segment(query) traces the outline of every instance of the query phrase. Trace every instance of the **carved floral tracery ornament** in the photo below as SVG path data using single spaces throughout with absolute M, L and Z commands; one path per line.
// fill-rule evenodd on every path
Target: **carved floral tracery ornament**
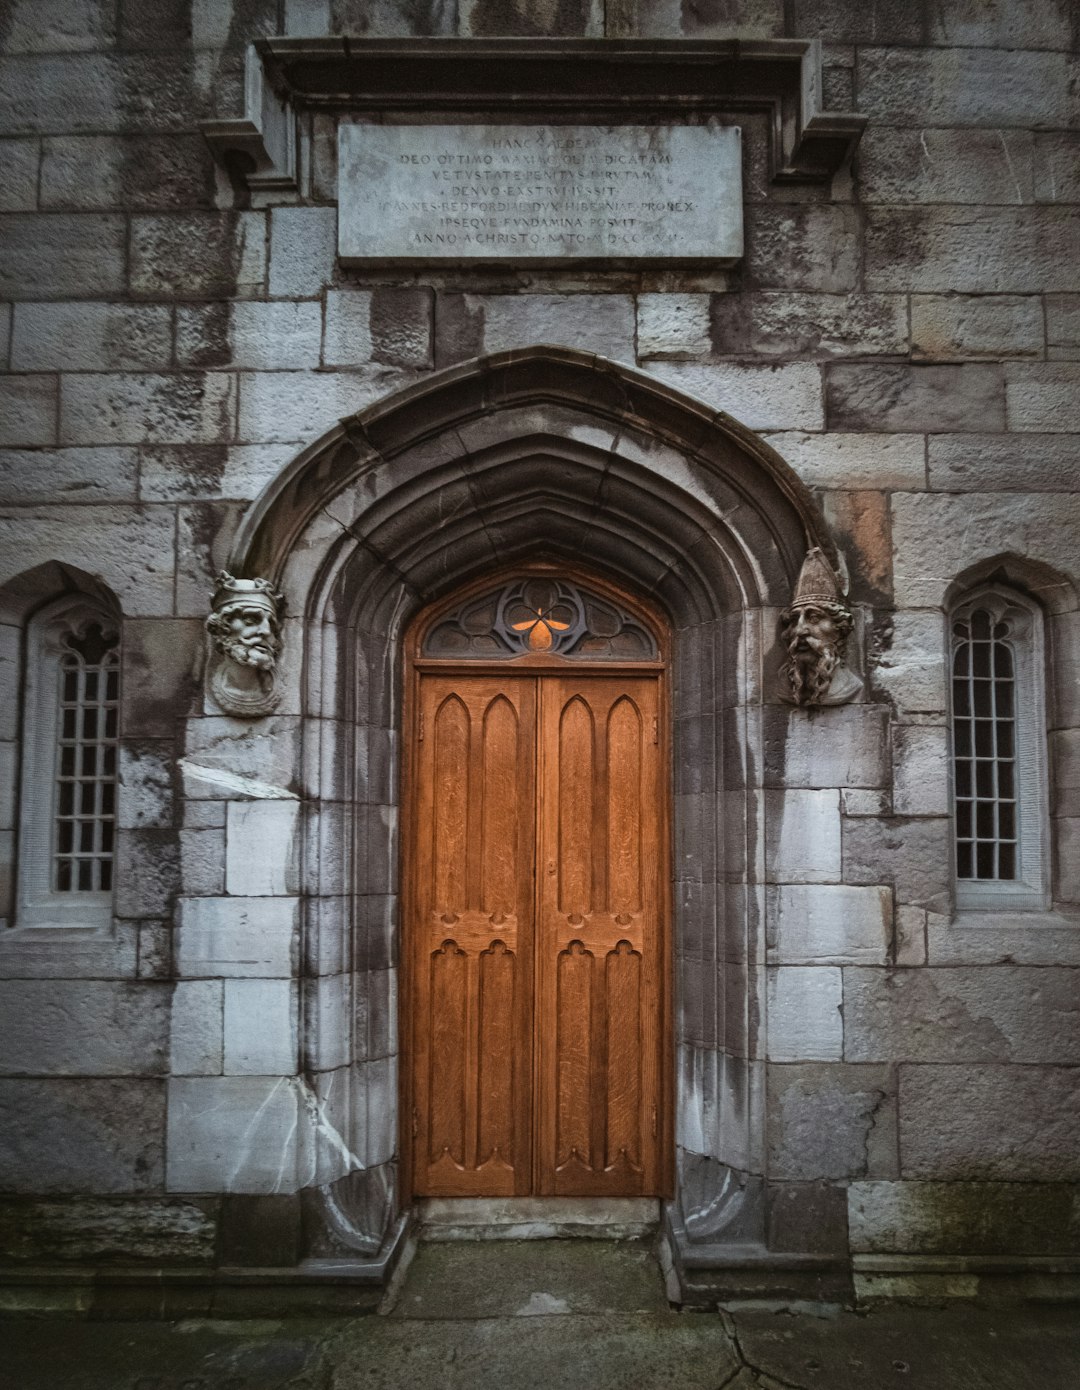
M 591 661 L 657 660 L 657 642 L 642 622 L 621 606 L 588 587 L 559 577 L 532 576 L 517 578 L 471 598 L 436 622 L 425 636 L 422 646 L 424 656 L 437 658 L 512 659 L 519 656 L 544 654 Z

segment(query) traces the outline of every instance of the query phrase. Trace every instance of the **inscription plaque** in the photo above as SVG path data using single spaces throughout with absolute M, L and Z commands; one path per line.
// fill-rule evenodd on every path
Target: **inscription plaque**
M 525 264 L 687 262 L 729 263 L 743 254 L 741 131 L 732 126 L 567 126 L 491 124 L 376 125 L 344 122 L 339 129 L 339 254 L 346 263 L 495 261 Z

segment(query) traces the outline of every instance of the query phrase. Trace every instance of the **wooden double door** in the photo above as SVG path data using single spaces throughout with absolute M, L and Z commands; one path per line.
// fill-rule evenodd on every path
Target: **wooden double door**
M 572 1195 L 617 1196 L 661 1194 L 669 1183 L 665 1028 L 667 1016 L 666 873 L 667 800 L 663 776 L 660 672 L 638 675 L 569 670 L 417 675 L 414 756 L 411 760 L 413 830 L 407 860 L 406 972 L 408 1033 L 406 1138 L 413 1193 L 426 1196 Z

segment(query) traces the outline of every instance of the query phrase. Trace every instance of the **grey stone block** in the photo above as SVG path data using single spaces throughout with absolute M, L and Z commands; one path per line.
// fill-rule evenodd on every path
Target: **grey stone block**
M 783 885 L 767 890 L 767 957 L 770 962 L 807 965 L 884 964 L 890 938 L 892 903 L 889 888 L 881 886 L 814 885 Z
M 173 1075 L 215 1075 L 221 1073 L 223 1062 L 223 1000 L 224 982 L 220 980 L 180 980 L 173 987 L 170 1041 L 170 1070 Z
M 893 613 L 890 627 L 881 633 L 872 656 L 871 674 L 875 691 L 884 693 L 893 703 L 898 713 L 915 712 L 925 713 L 944 712 L 948 704 L 946 664 L 946 633 L 942 613 L 937 610 L 907 610 Z
M 838 791 L 832 789 L 775 791 L 765 792 L 766 824 L 765 868 L 767 881 L 789 883 L 837 883 L 841 877 L 841 823 Z
M 1068 492 L 1076 482 L 1076 447 L 1073 439 L 1064 435 L 1026 433 L 1021 443 L 1008 435 L 962 434 L 931 435 L 927 441 L 930 488 L 945 492 L 976 492 L 997 491 L 1020 492 Z
M 886 1066 L 819 1064 L 769 1065 L 768 1159 L 770 1176 L 787 1181 L 853 1180 L 870 1176 L 889 1177 L 896 1174 L 896 1085 L 894 1073 Z
M 1029 203 L 1034 200 L 1033 165 L 1034 134 L 1028 130 L 934 129 L 893 128 L 871 124 L 858 146 L 858 183 L 865 203 L 906 204 L 929 203 L 993 205 Z
M 886 784 L 887 712 L 881 707 L 852 705 L 815 712 L 780 706 L 766 706 L 763 711 L 764 785 L 772 787 L 880 787 Z
M 0 379 L 0 445 L 19 448 L 55 444 L 57 439 L 58 379 L 53 373 L 36 375 L 6 376 Z
M 194 134 L 154 136 L 68 135 L 44 139 L 41 154 L 41 207 L 50 210 L 107 210 L 119 208 L 144 211 L 204 205 L 211 201 L 213 169 L 201 137 Z
M 1008 426 L 1011 431 L 1080 432 L 1080 363 L 1046 363 L 1029 365 L 1009 364 L 1005 370 L 1006 407 Z
M 574 0 L 561 9 L 539 12 L 514 0 L 465 0 L 459 10 L 458 31 L 462 36 L 481 37 L 510 35 L 524 37 L 582 37 L 601 38 L 604 33 L 604 10 L 600 0 Z M 348 13 L 357 0 L 332 0 L 336 7 Z M 394 15 L 392 32 L 400 32 L 401 19 Z M 392 6 L 388 4 L 385 13 L 394 14 Z
M 928 35 L 930 43 L 956 46 L 973 45 L 1005 48 L 1056 49 L 1071 51 L 1074 47 L 1075 12 L 1068 0 L 1043 0 L 1033 5 L 1015 6 L 1002 0 L 988 4 L 981 0 L 952 0 L 951 4 L 930 10 L 927 15 Z
M 857 99 L 859 112 L 882 124 L 943 128 L 953 126 L 1021 127 L 1030 126 L 1068 127 L 1075 110 L 1070 85 L 1069 60 L 1064 53 L 985 49 L 906 48 L 866 47 L 859 52 L 857 67 Z
M 5 1023 L 0 1038 L 0 1072 L 8 1075 L 57 1076 L 154 1075 L 166 1070 L 169 987 L 158 984 L 102 981 L 22 980 L 0 982 L 0 1015 Z
M 294 898 L 181 898 L 177 907 L 177 975 L 188 978 L 291 977 L 298 950 L 298 902 Z
M 89 214 L 14 214 L 0 217 L 0 241 L 6 247 L 0 271 L 0 297 L 49 299 L 124 292 L 126 225 L 122 216 Z
M 502 295 L 464 296 L 463 313 L 479 324 L 480 352 L 489 353 L 541 343 L 551 343 L 594 352 L 625 362 L 634 362 L 635 303 L 628 295 Z M 441 361 L 449 361 L 450 344 L 441 339 L 439 347 Z
M 896 725 L 893 730 L 893 808 L 896 815 L 939 816 L 948 814 L 950 810 L 948 731 L 943 723 L 935 725 Z
M 202 829 L 184 828 L 179 833 L 182 891 L 187 896 L 222 896 L 225 892 L 225 837 L 222 829 Z M 199 807 L 207 803 L 193 802 L 190 806 Z M 189 819 L 185 807 L 185 820 Z
M 102 1262 L 211 1264 L 215 1254 L 216 1221 L 202 1205 L 193 1202 L 156 1198 L 127 1201 L 75 1198 L 62 1201 L 0 1200 L 0 1255 L 7 1261 L 43 1264 L 74 1262 L 87 1265 Z
M 294 1079 L 283 1077 L 203 1077 L 171 1079 L 168 1084 L 168 1127 L 167 1190 L 174 1192 L 215 1192 L 286 1193 L 296 1190 L 297 1124 L 298 1089 Z
M 372 367 L 362 372 L 306 373 L 300 372 L 247 372 L 241 377 L 238 434 L 242 442 L 309 442 L 336 426 L 342 417 L 353 414 L 365 406 L 411 383 L 412 376 L 392 367 Z
M 843 1187 L 822 1183 L 786 1182 L 770 1183 L 766 1191 L 767 1205 L 767 1245 L 770 1250 L 798 1253 L 846 1255 L 848 1250 L 847 1227 L 847 1195 Z
M 0 1079 L 0 1190 L 44 1195 L 69 1191 L 84 1194 L 159 1191 L 163 1180 L 165 1084 L 161 1079 L 77 1079 Z
M 844 1057 L 851 1061 L 1068 1063 L 1080 1055 L 1080 970 L 1011 966 L 978 968 L 919 969 L 847 969 L 844 973 Z
M 1064 1184 L 1027 1184 L 1020 1182 L 871 1182 L 853 1182 L 848 1190 L 850 1241 L 852 1253 L 883 1254 L 892 1253 L 1039 1256 L 1080 1252 L 1080 1188 Z
M 0 212 L 14 212 L 33 211 L 37 207 L 38 185 L 38 174 L 41 155 L 40 144 L 36 139 L 14 139 L 0 141 Z
M 903 490 L 918 490 L 926 484 L 926 440 L 923 434 L 857 434 L 853 433 L 813 434 L 792 431 L 765 435 L 766 440 L 795 470 L 807 485 L 813 488 Z
M 921 15 L 916 7 L 890 0 L 883 4 L 852 7 L 843 0 L 795 0 L 790 8 L 791 28 L 787 32 L 803 37 L 819 37 L 830 43 L 885 44 L 901 44 L 920 43 L 922 36 Z
M 841 969 L 830 966 L 785 966 L 768 968 L 767 975 L 767 1053 L 770 1061 L 789 1062 L 808 1060 L 839 1060 L 843 1054 L 843 1030 Z
M 291 717 L 274 716 L 243 726 L 242 736 L 235 721 L 221 717 L 190 720 L 187 725 L 187 752 L 182 764 L 185 794 L 189 798 L 215 800 L 243 795 L 279 799 L 282 793 L 294 795 L 299 783 L 300 740 L 298 719 Z M 243 781 L 255 784 L 245 793 Z M 236 785 L 236 778 L 243 779 L 240 787 Z
M 290 1075 L 296 1073 L 298 1060 L 298 1026 L 297 987 L 295 981 L 274 979 L 229 979 L 224 982 L 224 1059 L 223 1070 L 226 1075 Z
M 108 371 L 151 367 L 168 368 L 172 360 L 172 315 L 167 306 L 139 306 L 85 302 L 17 304 L 14 311 L 11 354 L 12 367 L 17 370 L 77 370 Z
M 908 430 L 986 430 L 1005 427 L 1005 402 L 1003 372 L 998 365 L 932 366 L 837 364 L 826 368 L 826 416 L 829 429 L 901 431 Z
M 373 359 L 377 362 L 404 367 L 427 368 L 433 365 L 434 307 L 434 293 L 426 287 L 407 288 L 381 287 L 372 291 L 369 314 L 369 327 Z
M 337 235 L 337 210 L 333 207 L 277 207 L 271 211 L 270 235 L 269 292 L 274 298 L 308 298 L 317 296 L 325 286 L 334 282 Z
M 31 3 L 27 0 L 13 0 L 8 10 L 5 37 L 5 50 L 9 53 L 46 53 L 110 48 L 116 39 L 116 16 L 113 6 L 105 0 L 90 0 L 78 5 L 67 4 L 62 0 L 43 0 L 39 3 Z
M 844 294 L 859 288 L 859 225 L 855 208 L 841 204 L 823 205 L 799 204 L 748 204 L 745 215 L 746 271 L 752 288 Z
M 688 360 L 709 356 L 712 350 L 710 330 L 710 295 L 701 293 L 680 294 L 666 293 L 646 293 L 637 296 L 637 353 L 639 360 L 651 359 Z
M 934 360 L 1042 356 L 1045 335 L 1042 300 L 1035 296 L 937 296 L 913 295 L 911 302 L 913 356 L 917 359 Z
M 906 297 L 898 295 L 841 295 L 777 292 L 714 296 L 711 314 L 711 335 L 715 352 L 724 355 L 785 355 L 806 357 L 846 355 L 905 354 L 908 348 L 908 317 Z
M 1080 293 L 1074 294 L 1048 295 L 1044 300 L 1046 316 L 1047 344 L 1050 349 L 1080 349 Z
M 119 792 L 117 810 L 117 823 L 122 829 L 170 828 L 174 817 L 173 792 L 173 778 L 175 770 L 174 747 L 170 740 L 125 740 L 119 748 Z
M 5 58 L 0 65 L 0 126 L 16 134 L 120 133 L 130 128 L 135 111 L 140 129 L 146 132 L 174 133 L 192 119 L 192 58 L 174 53 L 160 54 L 92 53 L 53 53 Z M 208 92 L 209 102 L 196 104 L 206 116 L 225 108 L 210 104 L 217 93 Z
M 301 1210 L 299 1198 L 294 1194 L 284 1195 L 250 1196 L 235 1194 L 225 1197 L 222 1203 L 221 1226 L 222 1260 L 230 1266 L 261 1268 L 279 1268 L 295 1266 L 301 1258 Z
M 321 307 L 315 303 L 269 302 L 239 300 L 230 305 L 218 303 L 195 306 L 180 306 L 177 310 L 177 359 L 182 366 L 232 366 L 244 369 L 313 369 L 319 365 L 322 328 Z
M 1075 203 L 1080 201 L 1080 131 L 1035 131 L 1034 162 L 1035 197 L 1038 201 L 1049 203 Z
M 896 818 L 845 817 L 843 828 L 844 881 L 854 884 L 893 884 L 898 902 L 938 912 L 948 912 L 951 901 L 952 821 L 944 817 L 900 819 Z
M 1060 1182 L 1080 1178 L 1080 1068 L 1038 1066 L 910 1064 L 901 1066 L 899 1107 L 901 1176 L 928 1179 Z
M 799 363 L 786 365 L 747 365 L 731 363 L 704 364 L 660 361 L 646 366 L 650 373 L 676 389 L 698 398 L 715 409 L 722 410 L 749 428 L 764 430 L 817 430 L 823 427 L 820 369 L 816 365 Z
M 990 208 L 944 206 L 895 208 L 871 207 L 866 213 L 865 276 L 867 289 L 874 291 L 1017 294 L 1075 290 L 1074 262 L 1077 233 L 1075 210 L 1066 207 Z
M 147 829 L 119 829 L 116 838 L 116 885 L 114 895 L 114 911 L 118 917 L 135 918 L 151 917 L 162 918 L 170 916 L 174 899 L 180 888 L 180 863 L 178 839 L 175 830 Z
M 174 214 L 137 216 L 131 220 L 130 278 L 131 292 L 137 296 L 156 298 L 185 298 L 233 294 L 241 283 L 242 237 L 243 226 L 234 214 L 214 212 L 186 212 Z
M 284 896 L 299 891 L 299 802 L 295 800 L 274 800 L 233 801 L 228 807 L 226 865 L 227 893 L 243 896 Z
M 224 373 L 149 374 L 92 374 L 66 376 L 61 393 L 61 442 L 65 444 L 120 444 L 228 441 L 232 435 L 235 406 L 235 377 Z

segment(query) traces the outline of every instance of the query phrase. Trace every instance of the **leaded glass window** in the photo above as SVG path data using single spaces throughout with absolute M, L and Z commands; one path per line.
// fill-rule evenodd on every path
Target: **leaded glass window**
M 993 588 L 970 599 L 954 612 L 952 623 L 952 726 L 956 869 L 959 907 L 1032 907 L 1045 905 L 1045 724 L 1041 684 L 1041 624 L 1038 610 L 1020 597 Z
M 596 661 L 652 661 L 659 655 L 655 637 L 641 621 L 616 602 L 583 585 L 560 578 L 533 575 L 517 579 L 469 599 L 430 626 L 422 644 L 422 654 L 429 657 L 498 660 L 540 654 Z

